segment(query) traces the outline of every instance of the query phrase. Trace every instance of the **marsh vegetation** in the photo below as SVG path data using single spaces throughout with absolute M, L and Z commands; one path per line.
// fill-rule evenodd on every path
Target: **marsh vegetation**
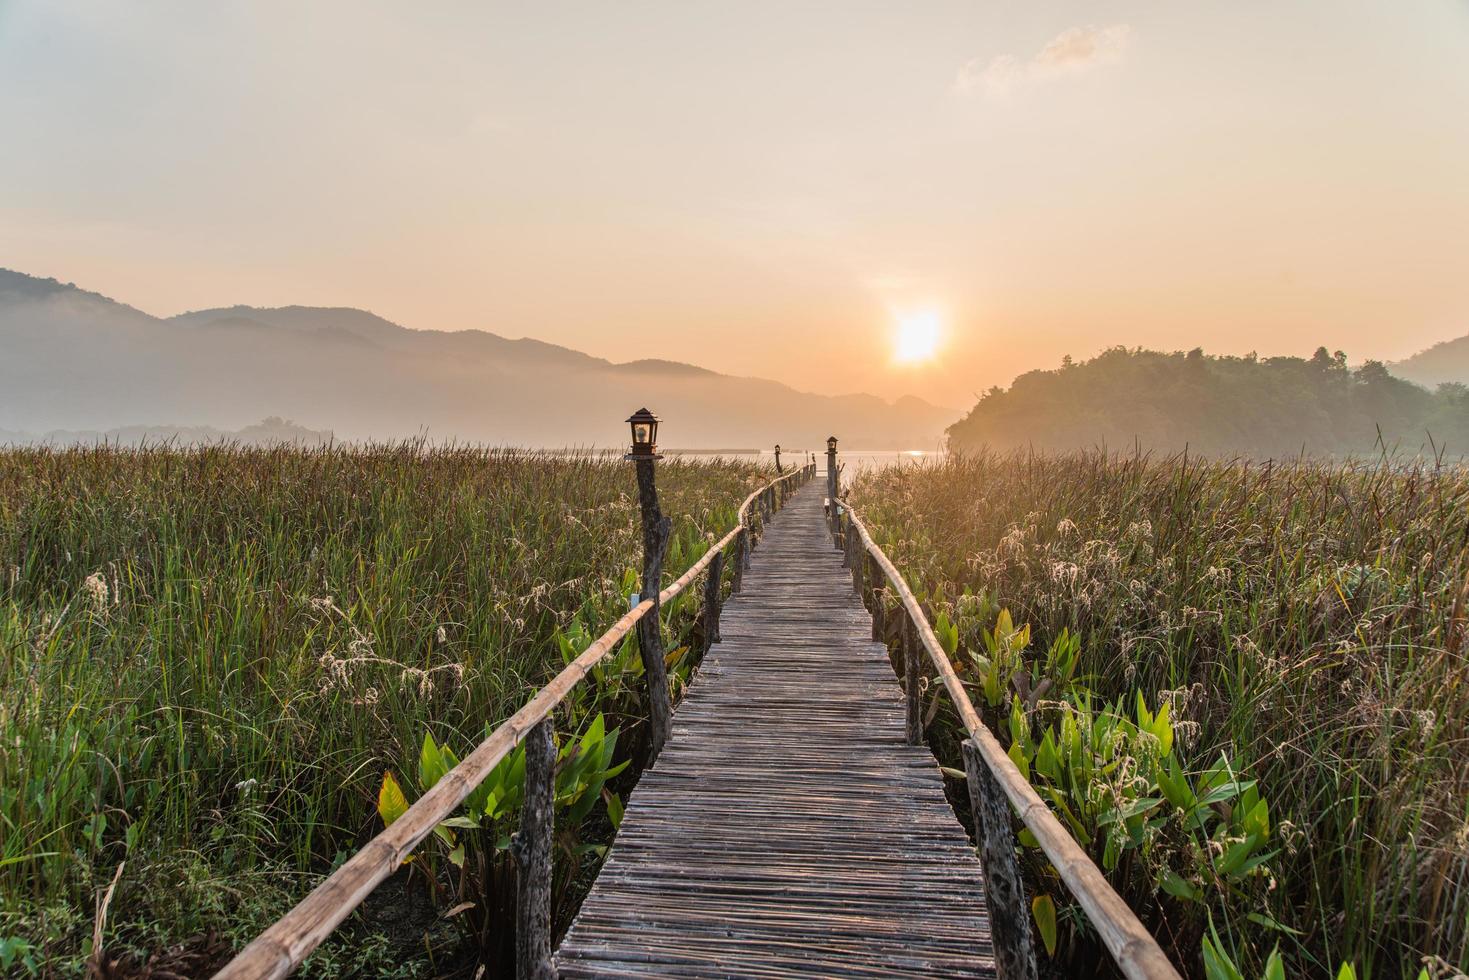
M 117 879 L 103 935 L 107 959 L 196 973 L 270 923 L 381 826 L 379 806 L 386 779 L 414 796 L 447 754 L 462 753 L 562 667 L 569 652 L 624 613 L 641 556 L 632 468 L 619 460 L 407 445 L 363 449 L 8 449 L 0 468 L 0 973 L 79 976 L 92 952 L 98 897 Z M 308 963 L 303 975 L 422 975 L 443 969 L 492 924 L 507 896 L 500 820 L 488 819 L 471 850 L 472 868 L 439 841 Z M 588 744 L 564 793 L 557 890 L 564 911 L 573 903 L 643 753 L 640 660 L 625 648 L 556 719 L 563 749 Z M 659 468 L 663 507 L 675 521 L 667 572 L 675 576 L 735 522 L 738 502 L 770 475 L 750 462 L 668 460 Z M 675 685 L 687 679 L 698 599 L 682 595 L 665 613 Z M 477 910 L 441 917 L 468 896 Z M 493 941 L 467 959 L 500 956 Z M 514 807 L 502 793 L 497 817 Z
M 1447 976 L 1469 964 L 1465 878 L 1469 876 L 1468 652 L 1465 648 L 1469 472 L 1425 461 L 1259 463 L 1084 453 L 1042 455 L 1021 452 L 954 457 L 929 465 L 868 470 L 857 482 L 852 498 L 928 608 L 938 633 L 1011 756 L 1178 963 L 1210 979 L 1268 976 L 1273 953 L 1293 976 L 1335 975 L 1345 962 L 1362 977 Z M 1095 968 L 1105 955 L 1041 853 L 1025 852 L 1032 893 L 1057 909 L 1052 962 L 1070 976 Z M 958 728 L 945 699 L 935 701 L 929 735 L 945 765 L 959 767 Z

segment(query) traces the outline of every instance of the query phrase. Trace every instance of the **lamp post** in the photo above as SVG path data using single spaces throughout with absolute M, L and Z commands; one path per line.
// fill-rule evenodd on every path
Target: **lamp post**
M 663 556 L 669 541 L 671 522 L 660 511 L 655 481 L 655 462 L 663 457 L 657 452 L 657 435 L 660 419 L 642 407 L 626 420 L 631 428 L 632 446 L 624 458 L 635 463 L 638 486 L 644 549 L 643 572 L 639 595 L 641 600 L 651 601 L 653 607 L 637 623 L 640 652 L 648 685 L 651 735 L 651 758 L 656 759 L 667 739 L 672 713 L 661 633 L 660 600 Z
M 835 534 L 838 526 L 837 498 L 838 494 L 837 465 L 837 437 L 833 435 L 827 439 L 827 495 L 829 502 L 829 520 L 833 535 Z
M 784 474 L 781 462 L 781 446 L 777 443 L 774 447 L 774 451 L 775 463 L 778 475 Z

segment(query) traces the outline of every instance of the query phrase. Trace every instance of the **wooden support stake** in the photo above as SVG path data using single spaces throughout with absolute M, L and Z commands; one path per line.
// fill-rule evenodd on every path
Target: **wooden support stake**
M 904 686 L 906 697 L 906 739 L 908 744 L 917 746 L 923 744 L 923 726 L 920 691 L 920 669 L 919 658 L 922 652 L 916 633 L 916 628 L 911 616 L 905 616 L 904 623 L 902 644 L 904 652 Z
M 872 621 L 872 640 L 877 641 L 886 641 L 885 620 L 885 588 L 880 565 L 875 557 L 868 552 L 867 559 L 871 601 L 870 606 Z
M 636 460 L 643 533 L 644 559 L 641 598 L 652 601 L 652 608 L 637 624 L 640 652 L 648 688 L 651 737 L 651 759 L 656 759 L 666 742 L 671 725 L 672 710 L 661 630 L 660 598 L 663 557 L 670 540 L 671 522 L 661 512 L 656 491 L 653 460 Z
M 545 718 L 527 733 L 524 795 L 520 829 L 512 836 L 511 851 L 517 868 L 516 975 L 521 980 L 553 980 L 551 957 L 551 910 L 554 789 L 556 754 L 550 718 Z
M 719 629 L 723 566 L 723 553 L 717 553 L 707 569 L 704 591 L 703 627 L 704 637 L 704 647 L 703 652 L 707 654 L 712 645 L 720 640 Z
M 859 598 L 864 596 L 864 584 L 865 554 L 856 535 L 849 535 L 848 564 L 852 574 L 854 592 Z
M 748 530 L 742 527 L 736 537 L 732 587 L 732 593 L 736 594 L 740 592 L 742 588 L 748 545 L 747 538 Z
M 836 461 L 836 450 L 834 446 L 829 445 L 827 456 L 827 497 L 829 502 L 827 518 L 829 527 L 834 539 L 837 532 L 837 503 L 838 491 Z
M 1037 969 L 1030 924 L 1030 911 L 1027 903 L 1018 860 L 1010 806 L 999 784 L 982 759 L 978 747 L 972 739 L 965 739 L 962 746 L 968 787 L 985 878 L 998 980 L 1037 980 Z

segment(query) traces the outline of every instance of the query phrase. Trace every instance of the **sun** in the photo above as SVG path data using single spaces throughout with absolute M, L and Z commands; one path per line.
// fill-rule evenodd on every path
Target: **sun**
M 894 341 L 894 362 L 901 364 L 918 364 L 932 360 L 937 354 L 942 338 L 943 318 L 937 310 L 925 309 L 900 314 L 896 318 Z

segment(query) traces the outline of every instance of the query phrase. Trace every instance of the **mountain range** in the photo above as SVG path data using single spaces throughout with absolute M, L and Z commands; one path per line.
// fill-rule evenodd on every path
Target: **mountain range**
M 623 418 L 644 404 L 665 419 L 659 442 L 682 448 L 817 447 L 833 432 L 851 447 L 867 449 L 932 448 L 958 413 L 911 397 L 890 402 L 865 393 L 833 396 L 802 392 L 775 381 L 730 375 L 675 361 L 645 360 L 617 363 L 535 339 L 511 339 L 481 330 L 441 331 L 410 329 L 360 309 L 232 306 L 160 318 L 71 284 L 0 269 L 0 431 L 14 435 L 62 430 L 99 432 L 127 427 L 237 430 L 268 416 L 283 416 L 343 439 L 394 439 L 425 434 L 431 439 L 542 447 L 617 446 L 627 439 Z

